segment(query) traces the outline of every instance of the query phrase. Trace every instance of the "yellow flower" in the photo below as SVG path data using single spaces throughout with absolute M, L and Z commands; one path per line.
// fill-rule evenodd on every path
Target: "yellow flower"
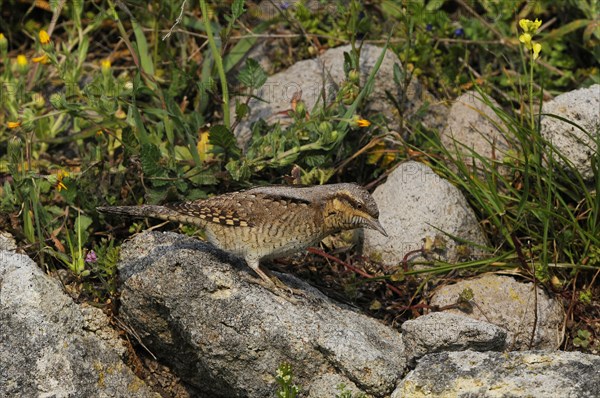
M 359 127 L 369 127 L 371 124 L 371 122 L 365 119 L 361 119 L 363 118 L 357 120 L 357 123 Z
M 8 42 L 4 35 L 1 32 L 0 35 L 0 50 L 1 52 L 5 52 L 6 51 L 8 46 Z
M 534 42 L 532 47 L 533 53 L 533 59 L 535 60 L 539 57 L 539 53 L 540 53 L 542 49 L 542 45 L 540 43 Z
M 39 34 L 39 38 L 40 42 L 42 45 L 46 45 L 50 43 L 50 37 L 46 31 L 44 30 L 40 30 Z
M 32 62 L 36 63 L 47 64 L 51 61 L 49 59 L 47 55 L 47 54 L 40 55 L 42 56 L 32 58 Z
M 531 46 L 532 36 L 528 33 L 523 33 L 523 34 L 519 36 L 519 41 L 524 44 L 528 48 L 532 47 Z
M 26 67 L 28 63 L 27 59 L 25 55 L 24 55 L 21 54 L 17 56 L 16 61 L 18 66 L 21 67 Z
M 213 147 L 209 142 L 209 131 L 204 131 L 200 132 L 197 147 L 198 152 L 200 157 L 203 161 L 207 161 L 213 157 L 212 151 Z
M 16 58 L 16 69 L 19 73 L 23 75 L 27 73 L 28 69 L 28 61 L 25 55 L 19 54 Z
M 542 49 L 542 45 L 532 40 L 534 35 L 543 22 L 537 19 L 533 21 L 525 19 L 521 19 L 519 22 L 520 27 L 523 29 L 524 33 L 519 36 L 519 40 L 532 54 L 534 60 L 538 58 L 540 53 Z
M 61 169 L 57 174 L 56 179 L 57 177 L 57 183 L 56 187 L 59 192 L 64 189 L 65 190 L 67 190 L 67 188 L 63 181 L 64 178 L 69 176 L 69 173 L 66 171 Z
M 526 19 L 522 19 L 518 22 L 523 31 L 527 33 L 536 33 L 537 29 L 541 26 L 542 22 L 541 20 L 537 19 L 533 21 Z
M 367 163 L 373 165 L 381 164 L 379 166 L 384 168 L 393 163 L 396 158 L 395 152 L 386 148 L 386 144 L 381 141 L 374 145 L 373 149 L 368 153 L 367 158 Z
M 109 72 L 111 67 L 111 63 L 109 59 L 106 59 L 101 61 L 101 70 L 103 74 L 105 74 Z
M 17 128 L 21 126 L 21 122 L 20 121 L 12 122 L 9 121 L 7 124 L 7 126 L 9 129 L 13 129 Z

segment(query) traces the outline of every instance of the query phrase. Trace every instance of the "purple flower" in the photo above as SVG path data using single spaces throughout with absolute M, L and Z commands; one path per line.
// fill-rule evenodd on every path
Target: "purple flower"
M 457 28 L 456 30 L 455 28 L 454 35 L 457 36 L 463 36 L 464 34 L 464 29 L 462 28 Z
M 94 250 L 90 250 L 87 254 L 85 258 L 85 262 L 89 263 L 93 263 L 97 262 L 97 256 Z
M 291 5 L 287 2 L 285 1 L 281 3 L 280 6 L 281 9 L 284 10 L 288 9 L 290 6 Z
M 426 31 L 430 32 L 431 30 L 432 32 L 433 28 L 432 24 L 427 24 L 426 27 Z

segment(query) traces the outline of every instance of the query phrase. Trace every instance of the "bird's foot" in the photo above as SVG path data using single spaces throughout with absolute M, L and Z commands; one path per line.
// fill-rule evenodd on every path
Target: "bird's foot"
M 308 297 L 305 291 L 298 289 L 293 288 L 287 285 L 274 275 L 270 275 L 267 279 L 263 278 L 259 278 L 255 279 L 256 283 L 262 286 L 270 291 L 274 294 L 285 299 L 290 302 L 294 304 L 298 303 L 299 301 L 295 296 L 306 298 Z

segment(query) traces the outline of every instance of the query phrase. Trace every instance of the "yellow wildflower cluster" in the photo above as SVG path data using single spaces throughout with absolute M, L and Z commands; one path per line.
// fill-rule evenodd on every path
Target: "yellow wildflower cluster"
M 542 48 L 541 44 L 532 40 L 534 35 L 543 22 L 537 19 L 533 21 L 526 19 L 520 19 L 519 24 L 524 33 L 519 36 L 519 41 L 524 44 L 526 48 L 532 52 L 534 60 L 538 58 Z
M 361 128 L 365 127 L 369 127 L 371 124 L 370 120 L 365 119 L 358 115 L 354 115 L 350 121 L 350 125 L 353 127 L 361 127 Z
M 39 34 L 39 38 L 40 42 L 42 45 L 46 45 L 50 43 L 50 37 L 46 31 L 44 30 L 40 30 Z
M 61 169 L 57 174 L 56 179 L 57 177 L 57 183 L 56 187 L 59 192 L 64 189 L 65 190 L 67 190 L 67 188 L 63 181 L 63 179 L 69 176 L 69 173 L 66 171 Z

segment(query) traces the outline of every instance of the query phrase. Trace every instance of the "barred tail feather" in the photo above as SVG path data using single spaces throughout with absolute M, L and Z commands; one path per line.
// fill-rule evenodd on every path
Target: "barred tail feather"
M 160 220 L 180 222 L 186 224 L 198 225 L 203 228 L 206 224 L 206 221 L 201 217 L 187 214 L 183 214 L 175 209 L 171 209 L 165 206 L 149 205 L 142 205 L 140 206 L 115 206 L 97 207 L 96 209 L 101 213 L 118 214 L 131 217 L 145 217 L 156 218 Z
M 115 206 L 97 207 L 97 212 L 121 215 L 133 217 L 139 217 L 143 218 L 145 217 L 154 218 L 162 220 L 174 221 L 181 222 L 181 214 L 174 210 L 172 210 L 163 206 L 153 205 L 143 205 L 139 206 Z

